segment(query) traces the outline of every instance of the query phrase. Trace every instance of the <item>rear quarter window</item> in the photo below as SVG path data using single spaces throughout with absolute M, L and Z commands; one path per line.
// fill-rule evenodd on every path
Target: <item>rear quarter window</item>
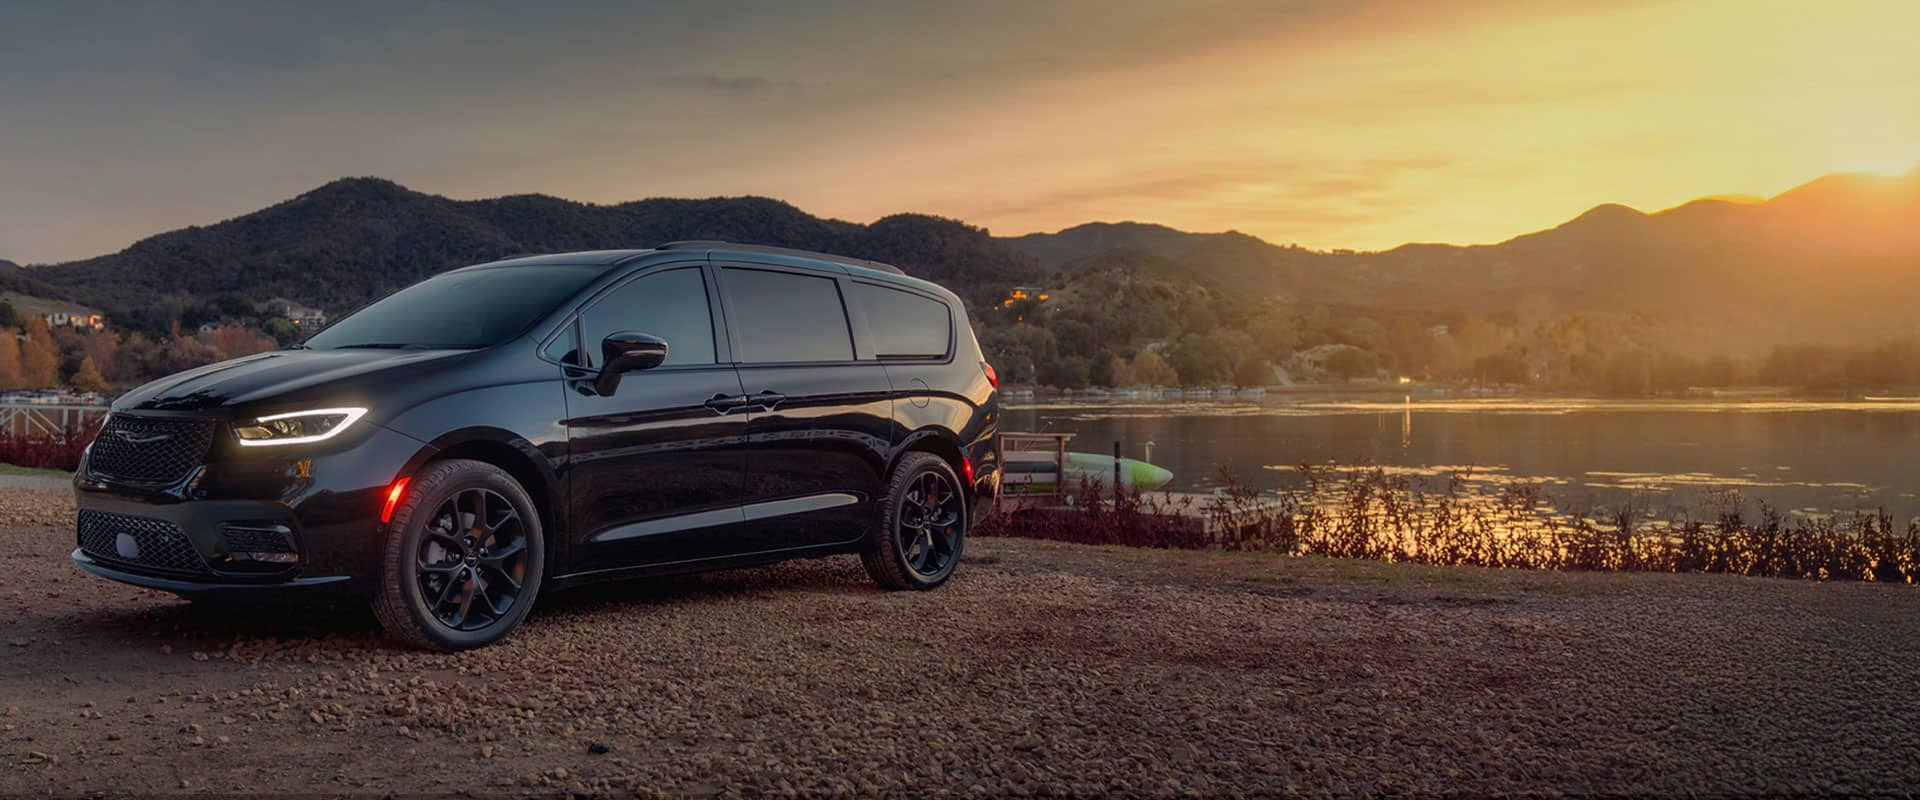
M 872 284 L 854 283 L 851 292 L 852 300 L 865 318 L 875 354 L 882 358 L 943 358 L 950 349 L 953 327 L 950 308 L 946 303 L 915 293 Z

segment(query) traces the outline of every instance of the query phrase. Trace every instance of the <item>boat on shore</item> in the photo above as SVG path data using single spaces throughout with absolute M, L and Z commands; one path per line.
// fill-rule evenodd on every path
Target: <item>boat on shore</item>
M 1005 469 L 1002 479 L 1003 490 L 1012 493 L 1045 493 L 1076 489 L 1082 481 L 1099 482 L 1103 488 L 1113 483 L 1115 476 L 1115 460 L 1113 456 L 1090 453 L 1064 452 L 1064 465 L 1057 458 L 1059 454 L 1027 451 L 1008 451 L 1005 455 Z M 1169 483 L 1173 476 L 1169 470 L 1140 460 L 1122 457 L 1119 461 L 1119 478 L 1122 486 L 1142 491 L 1157 489 Z

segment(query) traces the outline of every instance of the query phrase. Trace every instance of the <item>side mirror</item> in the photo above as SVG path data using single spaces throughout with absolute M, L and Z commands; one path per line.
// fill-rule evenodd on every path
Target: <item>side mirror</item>
M 627 372 L 646 370 L 659 366 L 666 360 L 668 353 L 668 343 L 662 338 L 649 334 L 627 331 L 611 333 L 601 342 L 602 367 L 595 384 L 595 391 L 602 396 L 611 396 L 616 391 L 622 375 Z

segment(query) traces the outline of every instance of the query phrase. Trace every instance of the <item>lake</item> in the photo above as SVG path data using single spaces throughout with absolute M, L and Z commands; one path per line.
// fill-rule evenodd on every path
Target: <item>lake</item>
M 1542 483 L 1557 506 L 1569 510 L 1611 508 L 1629 501 L 1659 517 L 1699 517 L 1712 506 L 1712 491 L 1730 489 L 1796 515 L 1829 515 L 1884 509 L 1902 523 L 1920 514 L 1920 398 L 1839 402 L 1778 400 L 1737 402 L 1680 400 L 1480 399 L 1406 400 L 1271 397 L 1237 402 L 1031 402 L 1008 406 L 1001 426 L 1006 431 L 1073 432 L 1072 451 L 1111 453 L 1114 440 L 1122 441 L 1124 456 L 1148 460 L 1175 473 L 1170 489 L 1205 490 L 1221 485 L 1216 469 L 1224 464 L 1244 484 L 1271 489 L 1301 486 L 1297 464 L 1344 465 L 1362 462 L 1417 476 L 1441 476 L 1471 467 L 1478 482 L 1522 480 Z

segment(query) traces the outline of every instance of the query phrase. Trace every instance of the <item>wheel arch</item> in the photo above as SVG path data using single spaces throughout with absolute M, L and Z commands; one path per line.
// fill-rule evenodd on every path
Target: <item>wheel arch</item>
M 548 550 L 547 571 L 553 573 L 557 562 L 555 550 L 565 542 L 565 506 L 559 477 L 537 447 L 523 437 L 501 429 L 487 428 L 470 428 L 442 435 L 420 451 L 407 465 L 402 474 L 411 476 L 432 462 L 455 459 L 473 460 L 499 467 L 520 483 L 534 503 Z
M 968 470 L 966 458 L 959 444 L 957 435 L 940 427 L 929 427 L 911 433 L 902 441 L 888 465 L 888 475 L 899 465 L 900 461 L 909 453 L 922 452 L 934 454 L 945 460 L 959 478 L 968 499 L 971 500 L 975 492 L 972 481 L 967 478 Z

